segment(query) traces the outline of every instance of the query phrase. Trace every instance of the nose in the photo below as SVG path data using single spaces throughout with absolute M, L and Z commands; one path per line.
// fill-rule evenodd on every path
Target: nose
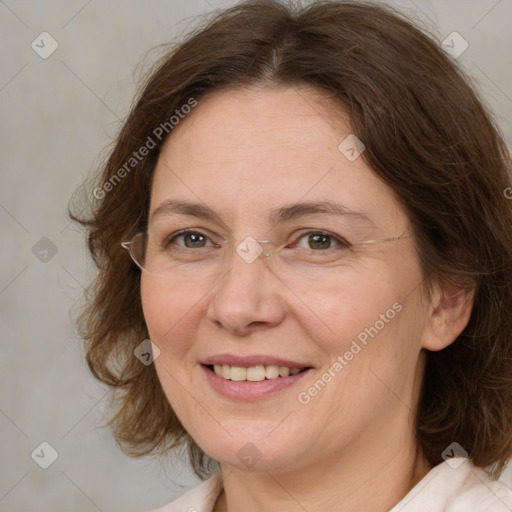
M 252 260 L 245 260 L 237 254 L 234 254 L 230 265 L 214 291 L 215 295 L 208 305 L 207 318 L 216 324 L 238 335 L 245 336 L 257 328 L 278 326 L 283 320 L 286 313 L 285 303 L 279 279 L 266 268 L 265 261 L 262 257 Z

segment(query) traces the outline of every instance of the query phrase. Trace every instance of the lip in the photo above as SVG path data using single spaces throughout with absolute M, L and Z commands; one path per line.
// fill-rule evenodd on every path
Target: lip
M 218 355 L 211 356 L 202 361 L 201 364 L 208 366 L 218 364 L 226 364 L 231 366 L 248 367 L 260 365 L 268 366 L 269 365 L 283 366 L 291 368 L 313 368 L 310 364 L 278 358 L 266 355 L 250 355 L 242 357 L 231 354 L 216 354 Z
M 201 368 L 208 382 L 215 392 L 224 397 L 247 402 L 252 402 L 264 399 L 271 396 L 292 386 L 315 370 L 310 367 L 298 374 L 255 382 L 245 381 L 231 381 L 218 376 L 206 364 L 200 364 Z M 298 365 L 294 367 L 306 367 Z M 281 366 L 288 366 L 286 363 Z M 248 366 L 256 365 L 253 363 Z

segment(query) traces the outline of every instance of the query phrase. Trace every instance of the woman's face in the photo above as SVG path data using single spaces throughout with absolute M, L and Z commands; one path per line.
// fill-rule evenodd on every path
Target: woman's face
M 152 186 L 149 231 L 154 240 L 168 243 L 165 256 L 174 262 L 165 275 L 142 274 L 142 303 L 150 336 L 161 352 L 154 362 L 164 391 L 184 427 L 207 454 L 220 461 L 242 469 L 273 470 L 297 468 L 371 450 L 395 450 L 405 438 L 413 438 L 410 423 L 417 400 L 424 362 L 421 350 L 429 305 L 422 292 L 422 274 L 412 237 L 348 250 L 342 240 L 352 243 L 394 237 L 408 231 L 408 219 L 391 191 L 360 158 L 349 126 L 338 109 L 327 107 L 312 90 L 288 88 L 265 89 L 253 88 L 242 91 L 223 91 L 201 102 L 172 132 L 159 157 Z M 284 244 L 284 249 L 266 258 L 270 245 L 243 242 L 247 237 Z M 188 228 L 196 233 L 174 238 L 168 236 Z M 225 240 L 238 241 L 224 248 L 212 244 Z

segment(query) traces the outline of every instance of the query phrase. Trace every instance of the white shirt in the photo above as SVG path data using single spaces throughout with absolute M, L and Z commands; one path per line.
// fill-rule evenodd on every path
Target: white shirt
M 388 512 L 512 512 L 512 490 L 500 481 L 495 481 L 484 471 L 471 464 L 469 460 L 458 457 L 454 457 L 433 468 L 399 503 Z M 216 501 L 223 489 L 221 473 L 217 472 L 208 479 L 176 500 L 152 512 L 212 512 Z

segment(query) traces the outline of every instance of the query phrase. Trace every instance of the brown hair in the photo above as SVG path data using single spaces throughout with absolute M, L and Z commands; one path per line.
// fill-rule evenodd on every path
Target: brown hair
M 132 455 L 163 453 L 172 447 L 187 446 L 194 469 L 205 476 L 208 459 L 183 429 L 163 393 L 153 365 L 145 366 L 133 355 L 134 348 L 148 337 L 141 306 L 138 269 L 119 245 L 144 227 L 148 213 L 152 173 L 165 137 L 157 137 L 154 130 L 171 119 L 182 106 L 224 89 L 255 85 L 311 86 L 338 102 L 350 116 L 352 131 L 366 144 L 365 161 L 395 193 L 409 217 L 426 282 L 444 278 L 460 286 L 476 288 L 475 300 L 469 324 L 451 346 L 429 354 L 416 421 L 417 439 L 432 466 L 442 462 L 442 451 L 455 440 L 468 452 L 474 464 L 484 468 L 492 465 L 497 476 L 512 453 L 512 202 L 503 195 L 509 185 L 510 157 L 499 133 L 464 74 L 432 39 L 390 8 L 360 2 L 318 1 L 305 8 L 293 8 L 271 0 L 244 2 L 217 15 L 164 57 L 143 85 L 136 101 L 99 176 L 90 215 L 70 215 L 87 229 L 88 248 L 100 272 L 88 291 L 88 302 L 80 318 L 81 333 L 87 344 L 87 362 L 94 376 L 118 391 L 117 411 L 111 421 L 118 442 Z M 139 149 L 151 139 L 155 146 L 141 159 Z

